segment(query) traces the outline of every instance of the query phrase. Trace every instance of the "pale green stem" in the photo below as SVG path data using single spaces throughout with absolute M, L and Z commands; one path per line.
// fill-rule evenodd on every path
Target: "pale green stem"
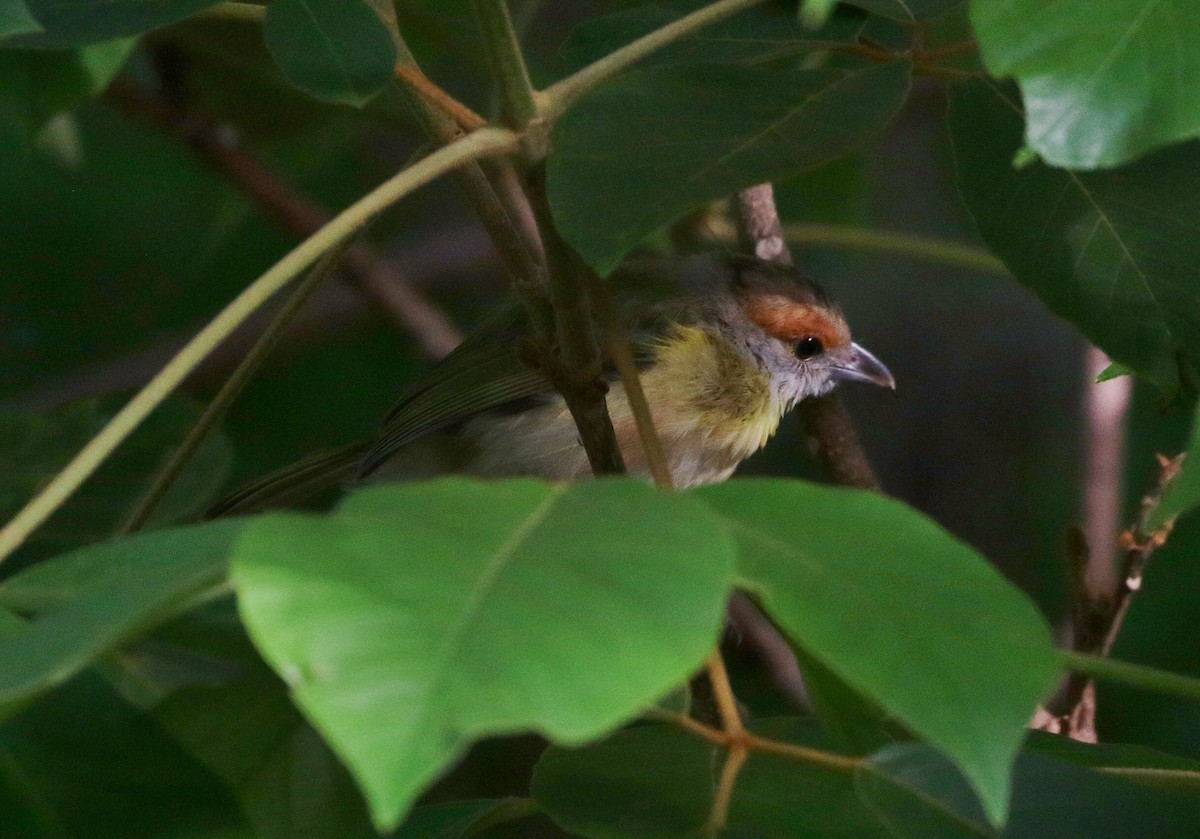
M 743 10 L 765 2 L 765 0 L 721 0 L 682 17 L 622 47 L 540 92 L 538 96 L 542 114 L 553 121 L 582 96 L 604 81 L 658 50 L 681 38 Z
M 373 216 L 411 192 L 463 164 L 489 156 L 512 153 L 518 149 L 519 137 L 508 130 L 484 127 L 402 171 L 338 215 L 251 284 L 171 359 L 131 401 L 79 452 L 71 462 L 0 531 L 0 563 L 14 552 L 37 527 L 44 523 L 109 456 L 113 451 L 225 338 L 266 301 L 324 253 L 352 235 Z
M 223 2 L 200 12 L 196 17 L 210 19 L 238 21 L 261 24 L 266 14 L 266 6 L 241 2 Z
M 895 232 L 865 229 L 846 225 L 815 223 L 793 223 L 783 225 L 783 234 L 789 244 L 828 245 L 871 251 L 896 253 L 927 260 L 941 262 L 975 270 L 1000 274 L 1009 274 L 1003 262 L 985 249 L 945 239 Z
M 522 129 L 538 115 L 537 94 L 531 82 L 521 47 L 505 0 L 471 0 L 471 7 L 481 32 L 485 52 L 498 86 L 505 112 L 517 129 Z
M 1159 670 L 1155 668 L 1069 650 L 1059 650 L 1061 661 L 1066 669 L 1100 680 L 1112 681 L 1160 693 L 1169 694 L 1200 702 L 1200 679 Z
M 321 284 L 334 270 L 352 241 L 348 239 L 325 253 L 298 285 L 259 338 L 189 430 L 165 465 L 161 468 L 119 529 L 116 535 L 126 535 L 142 529 L 196 451 L 225 415 L 228 409 L 274 349 L 289 322 Z

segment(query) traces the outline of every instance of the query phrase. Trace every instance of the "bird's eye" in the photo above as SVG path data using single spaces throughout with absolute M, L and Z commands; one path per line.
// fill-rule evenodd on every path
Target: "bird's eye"
M 819 354 L 823 351 L 824 347 L 819 339 L 813 336 L 808 336 L 799 340 L 794 351 L 796 356 L 801 359 L 807 359 Z

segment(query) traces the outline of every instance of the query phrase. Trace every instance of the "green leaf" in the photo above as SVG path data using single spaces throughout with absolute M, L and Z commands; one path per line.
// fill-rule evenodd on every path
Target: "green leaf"
M 912 509 L 880 495 L 795 482 L 762 480 L 707 487 L 696 491 L 732 528 L 739 545 L 739 584 L 758 595 L 765 608 L 798 646 L 853 688 L 954 760 L 972 781 L 993 821 L 1002 822 L 1008 804 L 1012 763 L 1035 707 L 1051 688 L 1058 671 L 1049 631 L 1033 603 L 973 550 Z
M 1148 786 L 1185 791 L 1200 792 L 1200 761 L 1176 756 L 1142 746 L 1120 743 L 1086 744 L 1064 737 L 1032 731 L 1028 745 L 1030 750 L 1066 763 L 1072 763 L 1104 771 L 1108 774 Z
M 1168 485 L 1157 507 L 1150 518 L 1149 526 L 1155 530 L 1162 527 L 1170 520 L 1193 509 L 1200 504 L 1200 409 L 1198 409 L 1193 425 L 1190 440 L 1180 474 Z
M 405 823 L 388 839 L 464 839 L 475 834 L 487 825 L 524 817 L 536 813 L 536 806 L 527 799 L 489 799 L 458 801 L 415 808 Z
M 738 776 L 729 810 L 724 839 L 877 839 L 998 839 L 1000 834 L 988 824 L 969 786 L 950 762 L 930 748 L 914 743 L 888 746 L 854 770 L 834 771 L 809 762 L 753 751 Z M 621 732 L 601 743 L 575 750 L 550 748 L 534 770 L 533 796 L 562 828 L 589 839 L 688 839 L 713 835 L 705 829 L 712 811 L 715 781 L 726 752 L 680 729 L 663 726 L 641 726 Z M 1041 839 L 1070 836 L 1103 839 L 1142 836 L 1169 839 L 1191 837 L 1200 812 L 1200 797 L 1132 782 L 1125 777 L 1023 751 L 1017 762 L 1012 813 L 1003 835 L 1015 839 Z M 812 748 L 828 748 L 810 721 L 778 719 L 753 724 L 756 734 Z
M 276 0 L 267 7 L 263 33 L 267 46 L 284 76 L 296 86 L 318 99 L 361 106 L 392 80 L 397 56 L 396 46 L 388 27 L 376 12 L 363 0 Z
M 26 5 L 44 32 L 9 39 L 5 45 L 26 46 L 40 48 L 61 48 L 85 45 L 127 36 L 133 36 L 180 21 L 206 8 L 216 5 L 217 0 L 105 0 L 101 2 L 80 2 L 76 0 L 25 0 Z
M 1117 362 L 1113 362 L 1097 375 L 1095 382 L 1100 383 L 1116 379 L 1125 376 L 1133 375 L 1133 371 L 1129 368 Z
M 90 839 L 179 839 L 183 837 L 232 839 L 246 836 L 234 802 L 215 779 L 166 736 L 149 716 L 123 701 L 97 676 L 90 674 L 53 693 L 0 726 L 0 834 L 15 839 L 62 839 L 81 836 Z
M 283 685 L 269 674 L 256 673 L 225 685 L 193 685 L 177 692 L 154 709 L 154 716 L 177 742 L 226 784 L 261 839 L 287 839 L 298 836 L 319 839 L 368 835 L 369 823 L 366 808 L 348 772 L 292 704 Z
M 211 591 L 224 580 L 230 548 L 242 523 L 231 521 L 186 528 L 164 530 L 92 546 L 38 565 L 0 584 L 0 604 L 16 611 L 39 610 L 25 630 L 0 642 L 0 715 L 67 680 L 135 634 L 175 614 L 195 598 Z
M 15 136 L 24 146 L 29 146 L 35 135 L 50 118 L 68 110 L 102 91 L 124 64 L 136 43 L 130 39 L 122 39 L 71 51 L 0 50 L 0 135 Z
M 1017 762 L 1013 808 L 1003 836 L 1033 839 L 1044 837 L 1078 836 L 1090 839 L 1124 839 L 1130 835 L 1183 839 L 1194 835 L 1195 826 L 1200 823 L 1200 796 L 1140 785 L 1110 772 L 1098 772 L 1025 751 Z M 856 788 L 862 801 L 876 813 L 895 839 L 974 839 L 997 836 L 989 827 L 967 784 L 952 764 L 926 747 L 908 744 L 889 747 L 874 756 L 870 765 L 858 773 Z
M 838 15 L 817 30 L 808 29 L 799 19 L 792 3 L 769 3 L 740 13 L 673 42 L 644 59 L 640 67 L 659 67 L 698 63 L 757 64 L 800 55 L 817 49 L 843 45 L 854 40 L 862 26 L 862 15 Z M 561 57 L 570 69 L 576 70 L 681 17 L 687 10 L 648 5 L 623 10 L 583 21 L 573 31 L 560 51 Z
M 532 794 L 551 818 L 566 830 L 590 839 L 692 839 L 711 835 L 706 829 L 712 808 L 715 783 L 726 751 L 674 727 L 648 725 L 627 729 L 598 744 L 579 749 L 550 748 L 536 764 Z M 853 773 L 836 771 L 767 754 L 753 753 L 738 776 L 724 837 L 743 839 L 832 839 L 838 837 L 860 839 L 884 839 L 887 835 L 867 810 L 853 805 Z M 812 747 L 820 747 L 819 732 L 811 721 L 776 721 L 772 724 L 751 726 L 757 733 Z
M 848 4 L 895 20 L 906 21 L 919 21 L 937 16 L 962 3 L 965 0 L 845 0 Z
M 749 185 L 798 174 L 851 152 L 879 132 L 906 99 L 911 69 L 905 61 L 862 69 L 780 71 L 754 67 L 701 65 L 630 72 L 580 102 L 556 125 L 547 166 L 547 185 L 552 212 L 564 236 L 600 273 L 607 273 L 640 241 L 684 213 Z
M 1156 147 L 1200 135 L 1200 21 L 1193 0 L 1108 0 L 1101 14 L 1090 0 L 974 0 L 969 7 L 985 63 L 994 76 L 1015 77 L 1021 85 L 1028 120 L 1027 142 L 1050 164 L 1075 168 L 1107 167 L 1127 162 Z
M 36 533 L 20 556 L 28 558 L 60 552 L 110 536 L 144 490 L 152 474 L 172 451 L 198 414 L 198 407 L 184 400 L 170 400 Z M 0 476 L 0 518 L 9 519 L 105 424 L 121 400 L 84 400 L 44 414 L 0 410 L 0 461 L 6 465 Z M 231 467 L 232 452 L 228 442 L 221 434 L 213 434 L 202 444 L 176 483 L 170 489 L 150 521 L 153 527 L 180 521 L 200 512 L 216 497 Z
M 1021 111 L 1008 90 L 980 83 L 954 86 L 949 121 L 960 188 L 986 242 L 1021 282 L 1033 289 L 1052 311 L 1070 321 L 1111 357 L 1156 384 L 1169 397 L 1176 393 L 1181 376 L 1180 365 L 1200 363 L 1200 280 L 1192 267 L 1200 262 L 1200 243 L 1189 221 L 1200 213 L 1200 142 L 1179 146 L 1111 172 L 1073 173 L 1036 162 L 1016 171 L 1011 162 L 1021 142 Z
M 486 483 L 448 478 L 436 482 L 375 488 L 352 495 L 332 516 L 270 515 L 251 522 L 235 550 L 234 578 L 245 623 L 269 663 L 288 682 L 301 709 L 341 755 L 365 791 L 377 826 L 394 826 L 420 791 L 474 740 L 490 734 L 535 730 L 557 741 L 576 743 L 596 737 L 654 703 L 697 668 L 720 632 L 734 553 L 729 537 L 694 500 L 658 493 L 637 480 L 610 480 L 563 487 L 525 480 Z
M 23 0 L 0 0 L 0 40 L 10 36 L 37 32 L 41 31 L 41 26 L 29 11 Z

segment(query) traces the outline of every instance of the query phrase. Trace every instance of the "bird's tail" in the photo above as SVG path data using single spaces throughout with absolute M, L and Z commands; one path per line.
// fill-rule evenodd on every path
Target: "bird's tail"
M 359 478 L 363 460 L 370 448 L 370 444 L 359 443 L 316 455 L 261 478 L 214 503 L 205 513 L 207 519 L 250 513 L 269 507 L 280 506 L 303 499 L 323 490 Z

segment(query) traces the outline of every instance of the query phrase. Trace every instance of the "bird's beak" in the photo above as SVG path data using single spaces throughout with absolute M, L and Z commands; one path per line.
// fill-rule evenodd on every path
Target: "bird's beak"
M 858 381 L 870 383 L 895 390 L 896 384 L 893 374 L 880 360 L 867 350 L 856 343 L 851 343 L 850 347 L 842 351 L 841 356 L 832 367 L 832 376 L 835 380 L 846 381 Z

